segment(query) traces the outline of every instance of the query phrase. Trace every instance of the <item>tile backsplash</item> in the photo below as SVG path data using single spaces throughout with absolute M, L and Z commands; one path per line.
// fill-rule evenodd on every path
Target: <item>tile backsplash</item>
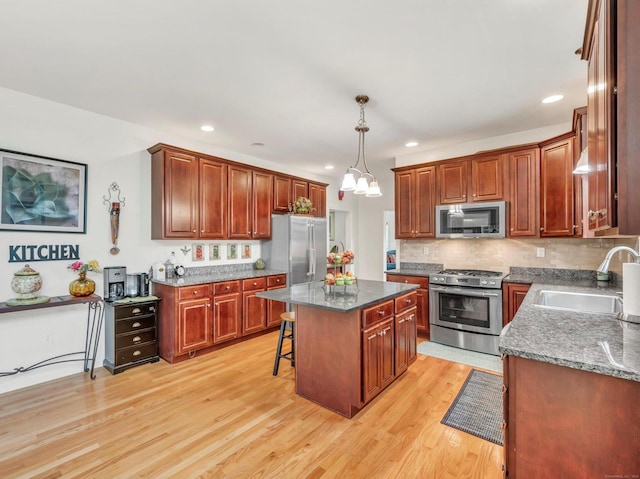
M 466 239 L 418 240 L 398 240 L 400 262 L 425 263 L 441 263 L 446 268 L 465 268 L 498 270 L 507 273 L 512 266 L 541 268 L 552 268 L 596 270 L 609 250 L 615 246 L 624 245 L 636 249 L 637 238 L 583 239 L 574 239 L 555 238 L 551 239 Z M 622 262 L 632 262 L 636 261 L 630 254 L 624 252 L 616 254 L 611 263 L 611 271 L 622 273 Z M 538 252 L 542 253 L 544 249 L 544 257 L 539 257 Z

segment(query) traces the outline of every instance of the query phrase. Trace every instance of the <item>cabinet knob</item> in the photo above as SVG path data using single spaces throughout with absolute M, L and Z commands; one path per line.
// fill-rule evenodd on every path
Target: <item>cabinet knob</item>
M 515 229 L 511 228 L 510 227 L 510 231 L 513 231 Z
M 140 356 L 142 354 L 141 351 L 137 350 L 135 351 L 134 351 L 132 355 L 135 356 Z
M 404 283 L 408 283 L 409 281 L 408 280 L 404 280 Z
M 207 307 L 210 308 L 211 306 L 211 304 L 209 303 L 207 303 Z
M 254 281 L 253 286 L 257 286 L 257 282 L 255 282 Z
M 137 343 L 141 341 L 141 337 L 137 336 L 133 337 L 135 338 L 132 338 L 133 343 Z
M 381 317 L 384 313 L 384 312 L 383 310 L 379 310 L 378 313 Z
M 196 232 L 195 228 L 194 230 L 192 230 L 193 233 L 197 233 Z
M 204 230 L 201 230 L 201 233 L 204 233 Z
M 407 299 L 405 300 L 406 304 L 411 304 L 412 302 L 412 300 L 411 299 Z
M 132 325 L 133 328 L 137 328 L 141 326 L 141 323 L 137 322 L 134 322 Z
M 135 308 L 132 310 L 132 314 L 140 314 L 141 312 L 140 308 Z
M 227 284 L 226 289 L 229 290 L 230 288 L 229 284 L 228 286 Z
M 198 292 L 199 291 L 195 290 L 193 292 L 194 295 L 198 294 Z

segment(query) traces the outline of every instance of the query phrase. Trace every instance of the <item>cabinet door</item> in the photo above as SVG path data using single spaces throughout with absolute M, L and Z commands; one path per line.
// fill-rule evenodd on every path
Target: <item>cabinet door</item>
M 395 380 L 395 331 L 394 318 L 383 321 L 380 325 L 381 339 L 379 351 L 380 359 L 380 379 L 381 389 L 385 388 Z
M 179 307 L 178 338 L 178 354 L 182 354 L 190 351 L 204 348 L 212 345 L 212 324 L 210 300 L 207 298 L 197 300 L 180 302 Z
M 417 296 L 416 326 L 418 332 L 429 333 L 429 294 L 428 289 L 421 289 L 416 290 Z
M 259 172 L 253 172 L 253 193 L 252 197 L 253 203 L 252 234 L 252 238 L 257 239 L 267 239 L 271 237 L 271 208 L 273 193 L 273 179 L 272 175 Z
M 396 344 L 395 355 L 396 355 L 395 359 L 396 363 L 395 372 L 398 376 L 403 373 L 408 369 L 409 361 L 409 347 L 408 343 L 409 335 L 408 331 L 409 323 L 407 320 L 407 316 L 415 313 L 415 309 L 413 309 L 396 316 L 395 332 Z
M 509 283 L 504 283 L 503 294 L 503 326 L 512 321 L 530 288 L 531 284 Z
M 518 152 L 510 153 L 509 158 L 510 184 L 509 237 L 538 237 L 538 206 L 537 195 L 539 179 L 539 148 L 533 148 Z
M 395 172 L 395 237 L 399 239 L 404 238 L 412 238 L 414 234 L 414 220 L 413 220 L 416 203 L 414 196 L 414 170 Z
M 309 193 L 309 199 L 311 200 L 312 204 L 315 209 L 312 214 L 317 217 L 326 217 L 326 187 L 324 186 L 312 183 L 309 183 L 308 189 Z
M 436 171 L 434 166 L 415 169 L 414 176 L 415 194 L 413 195 L 414 209 L 414 237 L 435 237 L 435 177 Z
M 308 186 L 308 182 L 302 180 L 294 179 L 292 181 L 292 190 L 293 196 L 292 200 L 295 201 L 300 197 L 308 198 L 309 196 Z
M 280 325 L 281 322 L 280 317 L 286 310 L 286 303 L 279 301 L 267 300 L 267 328 L 268 328 Z M 279 286 L 267 288 L 267 291 L 283 288 L 287 286 L 283 284 L 282 286 Z
M 381 391 L 379 358 L 380 342 L 380 329 L 378 325 L 365 329 L 362 334 L 363 354 L 362 358 L 363 364 L 363 400 L 365 403 L 371 400 Z
M 471 200 L 475 201 L 500 200 L 504 199 L 504 194 L 505 162 L 504 155 L 494 155 L 491 156 L 470 159 L 472 193 Z
M 273 197 L 273 212 L 289 212 L 290 203 L 292 202 L 292 182 L 290 178 L 275 175 L 273 181 L 273 186 L 274 190 Z
M 267 299 L 256 297 L 257 291 L 243 292 L 243 326 L 242 331 L 243 335 L 247 335 L 256 332 L 264 330 L 266 326 L 267 313 L 266 306 Z
M 468 160 L 457 160 L 446 162 L 437 166 L 439 194 L 439 200 L 440 204 L 448 204 L 467 203 L 468 167 Z
M 248 169 L 235 166 L 230 166 L 228 172 L 229 198 L 229 205 L 228 209 L 229 213 L 228 220 L 229 229 L 228 238 L 233 239 L 251 239 L 252 215 L 252 171 Z
M 215 344 L 234 339 L 241 336 L 241 300 L 240 293 L 234 293 L 226 295 L 222 295 L 214 297 L 213 339 L 213 343 Z
M 165 157 L 164 166 L 164 231 L 163 238 L 197 238 L 198 204 L 198 161 L 196 157 L 168 150 L 164 152 Z
M 540 199 L 540 237 L 546 237 L 573 236 L 574 232 L 573 177 L 573 137 L 541 147 Z
M 209 159 L 199 159 L 199 185 L 200 196 L 199 237 L 205 239 L 222 239 L 226 238 L 227 232 L 227 165 L 223 163 L 214 161 Z

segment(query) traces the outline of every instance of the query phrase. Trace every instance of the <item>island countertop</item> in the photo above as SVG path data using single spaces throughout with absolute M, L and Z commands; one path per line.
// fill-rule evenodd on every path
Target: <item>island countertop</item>
M 358 280 L 355 284 L 347 286 L 325 286 L 323 281 L 298 284 L 285 288 L 256 293 L 257 297 L 293 304 L 347 313 L 367 307 L 384 300 L 392 298 L 400 294 L 417 289 L 419 285 L 367 280 Z
M 560 290 L 581 293 L 612 294 L 612 292 L 593 287 L 550 284 L 542 282 L 533 284 L 513 320 L 502 332 L 499 349 L 502 354 L 511 355 L 640 382 L 640 325 L 618 320 L 615 314 L 597 314 L 541 308 L 534 306 L 535 299 L 541 290 Z

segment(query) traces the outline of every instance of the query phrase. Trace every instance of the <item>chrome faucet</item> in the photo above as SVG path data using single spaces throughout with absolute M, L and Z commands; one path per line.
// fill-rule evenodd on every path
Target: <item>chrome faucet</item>
M 612 256 L 616 253 L 621 251 L 625 251 L 633 255 L 636 259 L 636 263 L 640 263 L 640 237 L 638 243 L 638 251 L 635 250 L 627 246 L 617 246 L 611 249 L 607 254 L 605 258 L 597 270 L 598 273 L 608 273 L 610 263 Z

